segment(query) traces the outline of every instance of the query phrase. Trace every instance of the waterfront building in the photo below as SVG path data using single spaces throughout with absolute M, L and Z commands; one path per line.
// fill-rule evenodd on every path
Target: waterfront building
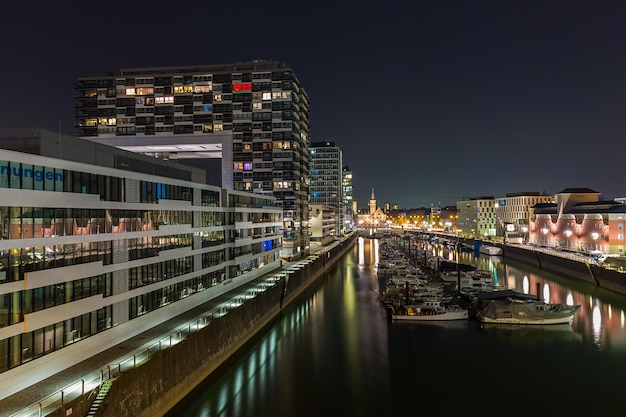
M 521 243 L 528 240 L 529 226 L 529 220 L 531 216 L 532 207 L 538 204 L 551 203 L 555 198 L 550 195 L 542 195 L 538 192 L 530 191 L 532 192 L 507 193 L 505 197 L 498 198 L 495 204 L 496 228 L 496 236 L 502 236 L 507 243 Z
M 341 236 L 345 231 L 344 217 L 345 219 L 343 192 L 343 155 L 341 149 L 333 142 L 313 142 L 310 148 L 311 173 L 310 182 L 310 204 L 332 207 L 335 214 L 335 218 L 334 225 L 335 229 L 334 236 Z
M 299 258 L 309 252 L 308 209 L 310 165 L 309 156 L 309 98 L 292 69 L 276 61 L 261 60 L 233 64 L 121 69 L 117 74 L 79 77 L 75 87 L 77 92 L 76 123 L 83 139 L 153 156 L 161 159 L 178 160 L 197 166 L 209 165 L 217 174 L 211 178 L 222 177 L 217 186 L 275 197 L 275 204 L 283 208 L 283 258 Z
M 281 233 L 283 210 L 274 204 L 274 196 L 222 188 L 204 183 L 205 173 L 199 169 L 41 130 L 2 130 L 0 134 L 0 186 L 4 196 L 0 211 L 0 386 L 0 400 L 19 391 L 237 287 L 280 267 Z
M 600 193 L 587 188 L 567 188 L 555 195 L 554 203 L 539 204 L 535 206 L 529 221 L 529 243 L 568 250 L 587 252 L 593 254 L 611 254 L 624 255 L 624 236 L 626 228 L 626 206 L 618 201 L 599 201 Z
M 317 243 L 320 246 L 324 246 L 335 240 L 336 222 L 336 208 L 331 206 L 312 204 L 311 206 L 310 226 L 311 238 L 311 244 Z
M 356 212 L 355 202 L 353 196 L 353 173 L 347 165 L 342 168 L 342 189 L 344 213 L 344 233 L 354 231 L 354 215 Z
M 473 238 L 482 238 L 496 236 L 496 225 L 498 221 L 496 216 L 495 207 L 496 201 L 493 196 L 483 196 L 479 197 L 472 197 L 466 200 L 456 202 L 457 214 L 457 227 L 459 234 Z
M 370 199 L 368 203 L 369 212 L 366 214 L 359 214 L 358 221 L 359 227 L 370 228 L 382 227 L 386 224 L 387 217 L 380 207 L 377 207 L 377 201 L 374 192 L 373 187 Z

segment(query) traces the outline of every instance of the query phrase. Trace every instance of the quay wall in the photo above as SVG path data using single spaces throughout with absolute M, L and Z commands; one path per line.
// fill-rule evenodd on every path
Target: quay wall
M 587 262 L 556 256 L 551 254 L 522 247 L 503 245 L 497 245 L 503 248 L 503 257 L 511 259 L 525 263 L 546 271 L 585 282 L 608 290 L 622 295 L 626 295 L 626 273 Z
M 284 308 L 312 287 L 329 267 L 333 266 L 355 243 L 356 234 L 330 248 L 318 252 L 316 259 L 281 280 L 274 286 L 236 308 L 229 311 L 227 315 L 211 321 L 208 326 L 194 333 L 189 334 L 183 341 L 167 349 L 160 351 L 144 364 L 120 375 L 113 383 L 95 415 L 102 417 L 126 416 L 147 417 L 162 417 L 213 372 L 221 366 L 249 341 L 277 318 Z
M 602 265 L 563 257 L 537 250 L 530 246 L 515 246 L 489 242 L 490 245 L 499 247 L 503 249 L 503 257 L 524 263 L 549 272 L 588 283 L 621 295 L 626 295 L 626 272 L 624 268 L 620 269 L 608 263 Z M 460 243 L 467 245 L 472 246 L 476 243 L 485 243 L 481 241 L 469 238 L 457 237 L 456 240 Z M 433 237 L 437 234 L 426 234 Z

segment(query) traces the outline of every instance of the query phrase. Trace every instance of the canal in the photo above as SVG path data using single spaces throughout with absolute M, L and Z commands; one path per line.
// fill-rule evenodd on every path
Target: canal
M 280 318 L 221 370 L 213 375 L 169 412 L 166 416 L 241 417 L 377 416 L 414 415 L 426 412 L 441 415 L 483 416 L 500 414 L 508 416 L 582 416 L 621 415 L 626 407 L 623 400 L 626 381 L 626 336 L 625 323 L 626 297 L 494 257 L 478 256 L 470 252 L 447 251 L 443 246 L 426 244 L 426 250 L 494 271 L 494 277 L 511 288 L 529 293 L 541 287 L 543 297 L 552 302 L 572 302 L 583 306 L 569 326 L 484 326 L 474 320 L 444 324 L 390 323 L 378 299 L 379 284 L 375 266 L 378 259 L 378 239 L 359 239 L 353 250 L 326 273 L 322 281 L 309 295 L 286 309 Z

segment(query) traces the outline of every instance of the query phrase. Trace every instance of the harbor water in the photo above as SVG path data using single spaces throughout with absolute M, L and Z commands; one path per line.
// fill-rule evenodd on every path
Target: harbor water
M 376 263 L 379 259 L 379 239 L 359 239 L 353 250 L 325 274 L 321 283 L 299 302 L 289 306 L 267 330 L 169 412 L 168 416 L 274 417 L 373 416 L 416 415 L 425 412 L 441 415 L 485 416 L 492 415 L 521 416 L 599 416 L 624 414 L 626 406 L 623 400 L 626 377 L 626 297 L 502 259 L 425 244 L 426 251 L 493 271 L 495 279 L 518 291 L 530 293 L 540 290 L 542 298 L 554 303 L 581 304 L 581 308 L 570 324 L 545 326 L 484 325 L 473 320 L 442 323 L 394 323 L 389 321 L 379 298 L 379 280 L 376 273 Z

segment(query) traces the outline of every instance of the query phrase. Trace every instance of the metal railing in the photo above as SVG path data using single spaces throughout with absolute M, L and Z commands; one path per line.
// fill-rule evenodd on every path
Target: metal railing
M 58 408 L 101 386 L 103 382 L 114 379 L 123 373 L 129 371 L 146 362 L 157 352 L 168 348 L 184 340 L 188 335 L 205 327 L 213 320 L 227 314 L 231 310 L 240 306 L 246 301 L 254 298 L 259 294 L 276 285 L 281 278 L 286 272 L 281 272 L 271 276 L 256 286 L 248 289 L 214 308 L 207 313 L 173 332 L 157 340 L 147 347 L 142 348 L 136 352 L 122 358 L 117 362 L 112 363 L 93 372 L 67 386 L 10 416 L 11 417 L 42 417 L 52 412 Z

